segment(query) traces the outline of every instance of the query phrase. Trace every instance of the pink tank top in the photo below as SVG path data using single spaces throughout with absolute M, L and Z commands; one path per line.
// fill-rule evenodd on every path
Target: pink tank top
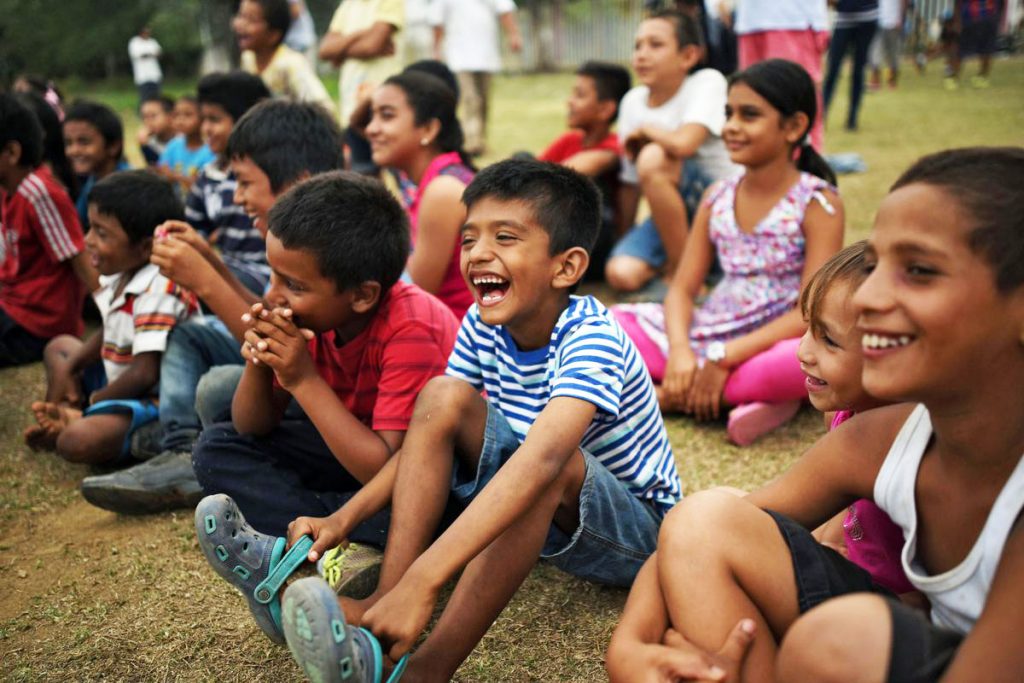
M 860 499 L 850 506 L 843 524 L 845 544 L 848 552 L 848 559 L 869 572 L 875 582 L 898 595 L 915 591 L 902 569 L 901 556 L 904 540 L 902 530 L 873 502 L 867 499 Z M 830 428 L 834 429 L 854 415 L 853 411 L 837 411 Z

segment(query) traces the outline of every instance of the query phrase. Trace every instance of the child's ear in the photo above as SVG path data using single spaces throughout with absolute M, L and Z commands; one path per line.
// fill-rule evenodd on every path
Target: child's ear
M 435 142 L 441 131 L 441 124 L 439 120 L 435 118 L 433 118 L 423 126 L 424 132 L 420 140 L 421 146 L 426 147 Z
M 20 161 L 22 156 L 22 148 L 20 143 L 14 140 L 10 140 L 0 148 L 0 153 L 10 165 L 15 166 L 20 165 Z
M 688 44 L 679 49 L 680 60 L 684 67 L 686 72 L 689 72 L 696 64 L 700 62 L 705 52 L 701 46 L 693 44 Z
M 557 267 L 552 284 L 557 289 L 573 287 L 581 280 L 589 265 L 589 253 L 581 247 L 576 246 L 568 249 L 556 257 Z
M 379 303 L 383 289 L 378 281 L 364 281 L 352 289 L 352 295 L 351 305 L 354 313 L 361 314 L 369 312 Z
M 811 122 L 805 112 L 799 111 L 783 119 L 783 128 L 786 139 L 789 144 L 794 145 L 798 143 L 804 136 L 809 134 Z
M 610 124 L 616 113 L 618 102 L 614 100 L 598 100 L 598 112 L 601 120 Z
M 147 236 L 139 242 L 134 245 L 140 257 L 144 256 L 147 262 L 151 254 L 154 240 L 152 236 Z
M 120 160 L 123 155 L 123 141 L 115 141 L 107 143 L 106 148 L 110 158 L 116 161 Z

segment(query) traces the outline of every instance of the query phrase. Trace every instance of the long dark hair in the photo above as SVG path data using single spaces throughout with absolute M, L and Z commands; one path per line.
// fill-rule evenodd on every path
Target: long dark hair
M 51 105 L 35 92 L 24 92 L 16 95 L 17 99 L 34 113 L 43 131 L 43 161 L 49 164 L 55 177 L 62 183 L 73 200 L 77 198 L 78 190 L 78 182 L 66 156 L 62 128 L 58 115 Z
M 791 61 L 780 59 L 770 59 L 755 64 L 732 76 L 729 81 L 730 87 L 738 83 L 745 84 L 767 101 L 786 119 L 801 111 L 807 116 L 808 124 L 797 144 L 798 148 L 797 168 L 821 178 L 833 185 L 837 182 L 834 172 L 822 156 L 810 145 L 809 134 L 817 115 L 817 96 L 813 80 L 803 67 Z
M 416 125 L 423 125 L 436 118 L 440 125 L 440 130 L 435 141 L 442 152 L 457 152 L 465 165 L 475 170 L 468 154 L 463 150 L 464 138 L 462 127 L 456 115 L 457 101 L 455 93 L 441 78 L 421 70 L 407 70 L 385 80 L 382 85 L 392 85 L 402 90 L 410 107 L 412 108 Z

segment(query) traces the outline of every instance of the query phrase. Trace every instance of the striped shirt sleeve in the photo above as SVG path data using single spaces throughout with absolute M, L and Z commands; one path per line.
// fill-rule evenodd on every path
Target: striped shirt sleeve
M 163 277 L 158 277 L 149 289 L 134 299 L 132 309 L 135 332 L 132 345 L 132 355 L 149 352 L 162 352 L 166 350 L 168 334 L 175 325 L 195 311 L 195 300 L 191 293 Z
M 560 348 L 556 371 L 551 386 L 551 398 L 562 396 L 573 397 L 593 404 L 603 413 L 615 417 L 619 414 L 625 375 L 624 359 L 625 351 L 621 342 L 608 323 L 598 320 L 576 326 L 570 336 Z
M 479 336 L 478 327 L 480 323 L 475 303 L 468 311 L 463 319 L 458 332 L 454 347 L 448 359 L 446 375 L 464 380 L 480 391 L 484 388 L 482 368 L 480 361 L 478 340 Z
M 33 227 L 38 231 L 40 239 L 49 257 L 56 262 L 62 262 L 74 257 L 84 249 L 84 241 L 76 210 L 67 197 L 55 197 L 36 174 L 32 173 L 18 186 L 18 192 L 28 201 L 35 216 Z

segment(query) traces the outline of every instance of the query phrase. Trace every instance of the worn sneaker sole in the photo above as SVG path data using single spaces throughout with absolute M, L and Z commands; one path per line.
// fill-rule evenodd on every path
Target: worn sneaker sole
M 378 585 L 383 556 L 382 552 L 370 546 L 353 543 L 332 558 L 329 550 L 317 563 L 317 573 L 340 595 L 354 599 L 363 599 L 371 595 Z
M 197 482 L 187 482 L 173 486 L 168 489 L 154 490 L 119 484 L 113 481 L 89 481 L 93 479 L 107 479 L 110 475 L 100 477 L 90 477 L 83 480 L 81 486 L 82 495 L 90 504 L 103 509 L 124 514 L 150 514 L 179 509 L 194 508 L 203 497 L 202 491 Z

